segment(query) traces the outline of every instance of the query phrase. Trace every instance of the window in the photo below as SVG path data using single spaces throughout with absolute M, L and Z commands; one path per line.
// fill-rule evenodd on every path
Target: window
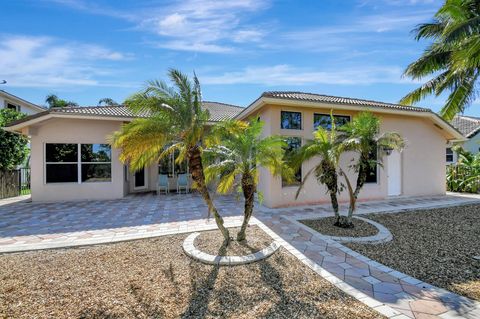
M 300 112 L 295 112 L 281 111 L 281 129 L 288 129 L 301 130 L 302 128 L 302 116 Z
M 367 175 L 365 183 L 377 183 L 378 167 L 377 168 L 378 165 L 371 166 L 369 165 L 367 169 Z M 377 160 L 377 148 L 375 148 L 375 150 L 370 153 L 370 160 Z
M 78 144 L 46 144 L 45 148 L 46 168 L 46 183 L 67 183 L 71 182 L 76 183 L 78 182 Z
M 453 162 L 454 158 L 454 156 L 452 148 L 448 147 L 450 148 L 446 148 L 446 162 L 450 162 L 449 163 Z
M 111 149 L 110 145 L 106 144 L 81 144 L 81 182 L 107 182 L 111 181 Z
M 107 144 L 64 144 L 48 143 L 45 145 L 46 183 L 69 183 L 92 182 L 106 182 L 111 181 L 111 147 Z
M 285 156 L 287 157 L 291 155 L 295 150 L 301 147 L 302 143 L 302 139 L 299 137 L 287 137 L 286 141 L 287 145 L 286 149 L 285 150 Z M 301 183 L 302 179 L 302 171 L 301 166 L 297 172 L 295 172 L 295 176 L 294 181 L 290 182 L 290 183 L 282 179 L 282 186 L 289 186 L 298 185 Z
M 164 158 L 159 162 L 158 166 L 159 168 L 158 173 L 161 174 L 167 175 L 170 177 L 174 177 L 178 174 L 183 174 L 188 173 L 187 163 L 188 162 L 184 161 L 180 163 L 176 163 L 176 159 L 177 159 L 179 155 L 179 151 L 175 151 L 174 153 L 169 155 L 168 157 Z
M 313 124 L 315 131 L 321 125 L 324 129 L 331 130 L 332 125 L 331 118 L 330 114 L 319 114 L 315 113 L 314 116 L 314 124 Z M 333 115 L 335 122 L 336 127 L 339 127 L 349 122 L 350 122 L 350 116 L 338 115 Z
M 5 108 L 20 112 L 20 106 L 18 106 L 8 102 L 6 102 L 6 104 Z

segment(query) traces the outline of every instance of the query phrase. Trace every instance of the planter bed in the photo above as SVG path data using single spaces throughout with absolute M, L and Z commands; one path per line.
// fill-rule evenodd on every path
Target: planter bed
M 332 285 L 303 264 L 282 248 L 266 260 L 251 264 L 232 267 L 221 267 L 202 264 L 186 256 L 181 246 L 188 234 L 182 234 L 99 246 L 0 255 L 0 317 L 11 318 L 73 318 L 279 318 L 384 318 L 377 313 Z M 213 239 L 208 242 L 203 240 L 199 243 L 206 251 L 216 251 L 219 241 L 213 233 L 207 233 L 203 239 Z M 253 246 L 267 239 L 257 228 L 247 230 L 247 236 L 256 236 L 248 242 Z M 236 246 L 234 250 L 246 248 Z
M 480 261 L 473 257 L 480 255 L 480 205 L 467 205 L 461 206 L 387 214 L 370 214 L 362 216 L 380 223 L 390 230 L 394 238 L 391 242 L 375 245 L 355 243 L 345 244 L 350 248 L 372 259 L 401 272 L 436 286 L 441 287 L 473 299 L 480 300 Z
M 333 226 L 335 218 L 333 217 L 327 217 L 323 218 L 306 220 L 300 220 L 298 221 L 307 226 L 324 235 L 330 236 L 347 237 L 364 237 L 376 235 L 378 233 L 378 229 L 374 226 L 364 221 L 357 219 L 353 219 L 354 228 L 344 228 Z

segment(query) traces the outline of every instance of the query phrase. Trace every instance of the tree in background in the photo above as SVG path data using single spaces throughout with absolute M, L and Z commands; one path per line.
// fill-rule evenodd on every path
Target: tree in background
M 22 164 L 27 157 L 29 151 L 27 147 L 28 141 L 24 136 L 17 134 L 5 131 L 1 128 L 9 123 L 24 117 L 26 115 L 10 109 L 0 109 L 0 170 L 7 170 L 16 169 L 18 165 Z
M 76 102 L 64 100 L 59 98 L 54 94 L 50 94 L 49 96 L 48 94 L 45 100 L 45 101 L 48 105 L 49 108 L 58 107 L 63 107 L 78 106 L 78 104 Z
M 419 59 L 409 65 L 403 74 L 416 80 L 431 76 L 433 77 L 420 87 L 403 97 L 400 103 L 410 105 L 415 103 L 432 94 L 438 96 L 445 92 L 450 92 L 447 100 L 439 114 L 449 122 L 458 113 L 464 111 L 475 99 L 479 92 L 477 82 L 480 70 L 480 2 L 476 0 L 447 0 L 435 15 L 433 22 L 422 24 L 415 29 L 416 40 L 430 39 L 434 42 L 427 48 Z
M 99 100 L 98 105 L 99 106 L 101 106 L 103 104 L 107 106 L 118 106 L 119 104 L 117 102 L 110 98 L 103 98 Z
M 217 192 L 224 194 L 236 189 L 244 195 L 244 216 L 241 228 L 237 235 L 237 241 L 242 241 L 246 239 L 246 229 L 253 213 L 254 203 L 254 198 L 257 188 L 260 166 L 266 169 L 276 176 L 285 173 L 284 150 L 285 143 L 280 136 L 261 137 L 262 130 L 264 123 L 255 119 L 248 122 L 233 120 L 220 123 L 213 127 L 212 133 L 207 140 L 208 148 L 204 150 L 205 159 L 208 164 L 205 169 L 206 183 L 218 179 Z
M 120 160 L 128 164 L 132 170 L 138 170 L 149 164 L 156 163 L 177 151 L 179 155 L 176 161 L 180 163 L 187 160 L 194 183 L 193 187 L 198 190 L 207 204 L 209 210 L 213 215 L 226 243 L 230 241 L 229 232 L 225 227 L 223 219 L 216 209 L 206 184 L 202 160 L 202 155 L 204 147 L 205 129 L 209 116 L 208 110 L 202 110 L 200 83 L 195 75 L 192 82 L 186 75 L 175 69 L 170 69 L 168 75 L 174 87 L 169 86 L 166 82 L 156 80 L 150 81 L 145 89 L 133 95 L 125 101 L 126 106 L 136 114 L 147 113 L 152 116 L 145 118 L 138 118 L 122 126 L 121 130 L 114 133 L 111 139 L 114 146 L 121 149 Z

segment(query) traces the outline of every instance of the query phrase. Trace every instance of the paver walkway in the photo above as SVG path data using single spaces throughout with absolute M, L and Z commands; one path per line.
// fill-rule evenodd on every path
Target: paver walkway
M 185 232 L 190 232 L 215 228 L 215 221 L 206 219 L 206 207 L 198 195 L 178 195 L 160 196 L 146 194 L 130 196 L 122 200 L 51 203 L 31 203 L 23 201 L 0 201 L 0 252 L 8 252 L 112 242 Z M 302 261 L 338 287 L 391 318 L 451 318 L 455 317 L 480 318 L 480 308 L 479 303 L 422 282 L 371 260 L 324 236 L 301 224 L 297 220 L 331 214 L 329 205 L 276 209 L 259 208 L 252 222 L 258 224 Z M 472 202 L 480 202 L 480 198 L 475 196 L 450 196 L 403 198 L 358 204 L 358 214 L 376 212 L 394 212 L 399 210 L 464 204 Z M 215 202 L 225 217 L 226 226 L 236 226 L 240 224 L 243 205 L 231 197 L 218 197 Z

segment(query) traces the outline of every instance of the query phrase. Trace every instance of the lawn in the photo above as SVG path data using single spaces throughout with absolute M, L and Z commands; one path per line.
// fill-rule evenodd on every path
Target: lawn
M 480 260 L 475 260 L 474 256 L 480 256 L 480 205 L 462 206 L 388 214 L 371 214 L 364 216 L 382 224 L 390 230 L 394 237 L 393 241 L 378 245 L 353 243 L 345 244 L 350 248 L 372 259 L 411 276 L 426 282 L 455 292 L 473 299 L 480 300 Z
M 347 295 L 319 276 L 282 248 L 266 260 L 252 264 L 230 267 L 217 267 L 203 264 L 188 258 L 180 247 L 188 234 L 183 234 L 98 246 L 0 255 L 0 317 L 11 318 L 66 318 L 219 318 L 384 318 L 355 299 Z M 259 237 L 243 247 L 235 244 L 232 249 L 238 250 L 247 249 L 255 250 L 268 241 L 265 234 L 257 234 L 259 229 L 250 229 L 247 234 Z M 198 246 L 206 250 L 213 250 L 212 245 L 219 247 L 220 234 L 207 233 L 199 236 Z

